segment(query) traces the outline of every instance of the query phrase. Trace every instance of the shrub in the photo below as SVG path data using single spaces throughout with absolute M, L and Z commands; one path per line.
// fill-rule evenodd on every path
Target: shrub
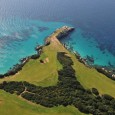
M 107 94 L 103 94 L 102 97 L 107 100 L 111 100 L 110 101 L 115 98 L 113 98 L 113 97 Z
M 96 88 L 92 88 L 92 93 L 96 95 L 99 95 L 99 93 L 97 89 Z

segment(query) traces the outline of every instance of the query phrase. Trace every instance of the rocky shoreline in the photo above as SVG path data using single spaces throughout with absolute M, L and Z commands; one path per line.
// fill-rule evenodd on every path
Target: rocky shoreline
M 58 29 L 50 36 L 46 38 L 44 45 L 40 46 L 39 44 L 35 49 L 37 53 L 35 54 L 21 59 L 19 64 L 14 65 L 13 67 L 4 74 L 0 74 L 0 79 L 14 75 L 20 71 L 21 71 L 24 65 L 31 59 L 38 59 L 40 56 L 42 52 L 42 48 L 45 46 L 46 46 L 50 44 L 50 40 L 47 39 L 55 35 L 56 38 L 57 36 L 57 39 L 62 39 L 64 37 L 68 36 L 70 32 L 71 32 L 75 29 L 73 27 L 63 26 L 63 27 Z
M 65 44 L 62 45 L 65 47 L 65 48 L 73 53 L 74 53 L 74 54 L 78 60 L 79 62 L 83 63 L 86 67 L 91 68 L 95 68 L 98 72 L 103 74 L 109 78 L 113 80 L 115 80 L 115 68 L 110 67 L 106 66 L 104 66 L 94 65 L 94 61 L 93 57 L 87 56 L 86 58 L 82 58 L 78 52 L 71 50 L 71 48 L 70 48 Z
M 42 47 L 43 46 L 37 46 L 36 49 L 37 53 L 35 54 L 21 59 L 19 64 L 14 65 L 13 68 L 12 68 L 7 72 L 4 74 L 0 74 L 0 79 L 14 75 L 20 71 L 21 69 L 22 71 L 23 66 L 31 59 L 35 59 L 39 58 L 41 53 Z
M 14 68 L 12 68 L 7 72 L 4 74 L 0 74 L 0 79 L 11 76 L 11 75 L 15 75 L 17 73 L 21 70 L 22 70 L 23 66 L 31 59 L 38 59 L 40 56 L 42 52 L 42 48 L 45 46 L 49 45 L 50 43 L 50 39 L 48 39 L 54 36 L 59 40 L 60 40 L 66 37 L 73 31 L 74 31 L 75 28 L 66 26 L 62 26 L 64 27 L 58 29 L 52 34 L 45 39 L 45 42 L 43 46 L 38 45 L 35 49 L 37 53 L 31 56 L 29 56 L 20 60 L 20 64 L 17 64 L 12 67 Z M 83 58 L 77 53 L 79 52 L 73 51 L 69 48 L 68 47 L 66 44 L 63 44 L 63 45 L 65 48 L 73 53 L 74 53 L 74 54 L 78 60 L 78 61 L 82 63 L 87 67 L 91 68 L 95 68 L 98 72 L 103 74 L 109 78 L 113 80 L 115 80 L 115 69 L 109 68 L 110 67 L 99 66 L 93 65 L 94 61 L 95 60 L 91 57 L 87 56 L 87 58 Z

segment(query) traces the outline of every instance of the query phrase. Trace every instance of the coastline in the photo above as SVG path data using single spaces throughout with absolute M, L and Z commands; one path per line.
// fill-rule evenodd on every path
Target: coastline
M 19 64 L 15 64 L 12 68 L 5 73 L 4 74 L 0 74 L 0 79 L 11 76 L 16 74 L 20 71 L 21 71 L 24 65 L 31 59 L 38 59 L 40 56 L 42 52 L 42 48 L 45 46 L 49 45 L 50 43 L 50 39 L 49 38 L 53 36 L 54 36 L 58 39 L 61 39 L 69 35 L 69 33 L 70 33 L 75 29 L 73 27 L 63 26 L 64 27 L 60 28 L 55 31 L 49 36 L 45 39 L 45 43 L 44 44 L 40 46 L 41 45 L 36 46 L 35 49 L 37 53 L 30 56 L 28 56 L 19 60 L 20 63 Z
M 45 42 L 42 46 L 38 45 L 35 49 L 37 53 L 27 57 L 23 58 L 20 60 L 20 64 L 17 64 L 12 67 L 14 68 L 12 68 L 4 74 L 0 74 L 0 79 L 11 76 L 11 75 L 15 75 L 17 73 L 21 70 L 22 70 L 23 66 L 31 59 L 38 59 L 40 56 L 42 52 L 42 48 L 45 46 L 49 45 L 50 43 L 50 39 L 48 39 L 54 36 L 60 41 L 60 40 L 65 38 L 66 37 L 73 31 L 74 31 L 75 28 L 66 26 L 62 26 L 64 27 L 58 29 L 55 31 L 49 36 L 45 39 Z M 75 57 L 76 55 L 76 60 L 77 58 L 79 62 L 83 63 L 86 67 L 91 68 L 95 68 L 98 72 L 103 74 L 109 78 L 113 80 L 115 80 L 115 70 L 109 67 L 100 66 L 91 64 L 90 65 L 89 60 L 92 64 L 94 62 L 93 58 L 89 57 L 85 58 L 83 58 L 77 53 L 79 52 L 73 51 L 72 52 L 71 48 L 67 48 L 69 47 L 65 44 L 63 44 L 64 48 L 65 48 L 73 53 L 74 53 Z
M 103 74 L 109 78 L 113 80 L 115 80 L 115 68 L 113 68 L 109 66 L 103 66 L 97 65 L 93 65 L 94 61 L 94 59 L 90 57 L 84 58 L 83 59 L 77 51 L 70 50 L 72 49 L 70 48 L 64 43 L 63 46 L 68 50 L 73 53 L 74 53 L 74 54 L 78 60 L 80 62 L 85 65 L 85 66 L 89 68 L 93 68 L 97 70 L 98 72 Z
M 19 60 L 20 63 L 13 66 L 14 67 L 9 70 L 4 74 L 0 74 L 0 79 L 11 76 L 11 75 L 15 75 L 17 73 L 21 70 L 22 70 L 23 66 L 31 59 L 36 59 L 40 57 L 42 46 L 37 46 L 35 50 L 36 50 L 37 53 L 30 56 L 28 56 Z

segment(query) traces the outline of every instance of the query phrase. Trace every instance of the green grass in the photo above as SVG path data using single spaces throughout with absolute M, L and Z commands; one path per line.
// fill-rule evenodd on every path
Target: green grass
M 54 85 L 57 83 L 58 79 L 58 75 L 57 70 L 61 69 L 62 67 L 62 66 L 57 60 L 57 51 L 61 50 L 60 49 L 60 46 L 58 50 L 56 47 L 52 48 L 55 45 L 53 44 L 50 46 L 48 46 L 43 49 L 44 51 L 45 52 L 41 55 L 40 59 L 35 60 L 31 60 L 24 66 L 23 70 L 18 73 L 18 74 L 14 76 L 10 76 L 9 78 L 1 79 L 0 82 L 7 81 L 27 81 L 34 84 L 39 85 L 45 86 Z M 0 90 L 0 113 L 3 115 L 10 115 L 8 114 L 16 115 L 86 115 L 78 111 L 75 107 L 71 106 L 66 107 L 60 106 L 58 107 L 48 108 L 38 105 L 34 104 L 14 95 L 12 95 L 3 91 Z M 49 63 L 42 64 L 38 61 L 41 59 L 44 59 L 48 57 L 49 59 Z
M 15 81 L 27 81 L 34 84 L 38 85 L 47 86 L 52 85 L 56 85 L 58 79 L 58 75 L 57 71 L 62 67 L 60 63 L 56 60 L 57 54 L 55 51 L 55 50 L 50 51 L 50 46 L 48 47 L 43 49 L 44 52 L 39 59 L 35 60 L 30 60 L 23 68 L 19 73 L 14 76 L 11 76 L 11 77 L 0 80 L 1 83 L 3 80 L 12 81 L 12 80 Z M 46 58 L 50 59 L 49 60 L 49 62 L 42 64 L 44 63 L 40 63 L 41 58 L 43 60 L 47 59 Z
M 1 79 L 0 82 L 7 81 L 26 81 L 31 83 L 37 85 L 45 86 L 56 85 L 58 80 L 58 75 L 57 71 L 62 68 L 61 64 L 57 61 L 57 52 L 63 52 L 61 51 L 68 53 L 68 55 L 70 55 L 74 63 L 73 67 L 76 71 L 76 74 L 77 78 L 84 87 L 90 89 L 94 87 L 98 89 L 101 94 L 109 94 L 114 97 L 115 97 L 115 81 L 114 81 L 99 73 L 94 69 L 90 69 L 86 67 L 77 60 L 73 54 L 69 52 L 62 46 L 58 40 L 54 38 L 50 45 L 43 48 L 43 52 L 44 52 L 39 59 L 36 60 L 30 60 L 23 68 L 19 73 L 14 76 L 11 76 L 7 78 Z M 9 94 L 3 91 L 0 91 L 0 113 L 3 115 L 10 115 L 8 114 L 17 115 L 84 115 L 78 111 L 75 107 L 70 106 L 66 107 L 60 106 L 61 107 L 47 108 L 43 107 L 39 105 L 33 104 L 22 99 L 14 95 Z M 49 62 L 42 64 L 40 63 L 40 59 L 46 60 L 44 59 L 48 58 L 49 60 Z
M 80 82 L 85 88 L 93 88 L 93 87 L 98 89 L 101 94 L 109 94 L 114 97 L 115 97 L 115 81 L 112 80 L 108 78 L 104 75 L 99 73 L 94 69 L 91 69 L 86 67 L 76 59 L 74 55 L 66 50 L 60 43 L 56 38 L 50 45 L 43 48 L 43 52 L 45 52 L 41 55 L 40 59 L 34 60 L 30 60 L 24 67 L 22 71 L 21 71 L 16 75 L 12 77 L 7 78 L 0 80 L 0 82 L 5 81 L 3 80 L 14 81 L 27 81 L 34 84 L 43 86 L 56 85 L 56 84 L 58 80 L 58 75 L 57 70 L 61 69 L 62 68 L 61 64 L 57 61 L 57 52 L 62 51 L 63 51 L 69 54 L 71 57 L 74 63 L 74 66 L 73 66 L 76 71 L 76 74 L 77 78 Z M 44 59 L 47 58 L 49 59 L 49 62 L 44 64 L 41 64 L 39 60 L 42 59 Z
M 15 96 L 17 95 L 12 95 L 3 91 L 0 90 L 0 114 L 3 115 L 85 115 L 81 113 L 74 107 L 72 106 L 65 107 L 61 106 L 58 107 L 48 108 L 38 105 L 32 103 L 20 98 L 20 97 Z
M 101 94 L 108 94 L 114 97 L 115 97 L 115 81 L 112 80 L 108 78 L 104 75 L 100 73 L 99 73 L 94 69 L 92 69 L 88 68 L 81 63 L 77 60 L 76 60 L 74 56 L 72 56 L 73 61 L 75 62 L 73 68 L 74 66 L 74 68 L 76 71 L 77 78 L 84 87 L 89 89 L 93 88 L 97 88 Z

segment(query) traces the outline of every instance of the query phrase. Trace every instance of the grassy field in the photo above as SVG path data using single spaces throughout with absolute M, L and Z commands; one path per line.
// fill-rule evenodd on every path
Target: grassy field
M 27 81 L 34 84 L 39 85 L 45 86 L 54 85 L 56 84 L 58 79 L 58 75 L 57 70 L 61 69 L 61 65 L 56 59 L 56 55 L 57 55 L 55 51 L 52 50 L 51 52 L 50 47 L 48 47 L 43 49 L 44 53 L 41 55 L 40 59 L 35 60 L 31 60 L 23 67 L 22 71 L 21 71 L 17 74 L 14 76 L 8 77 L 10 78 L 6 78 L 2 80 L 1 79 L 1 83 L 3 80 L 7 80 L 12 81 L 12 80 L 17 81 Z M 49 62 L 43 63 L 45 64 L 41 63 L 40 62 L 41 58 L 43 60 L 47 59 L 45 58 L 48 58 Z
M 25 65 L 21 71 L 14 76 L 10 76 L 9 78 L 0 79 L 0 82 L 7 81 L 27 81 L 33 84 L 44 86 L 56 85 L 56 84 L 58 80 L 58 75 L 57 71 L 62 68 L 61 64 L 57 61 L 57 52 L 63 52 L 61 51 L 68 53 L 68 55 L 70 55 L 74 63 L 73 67 L 76 71 L 76 74 L 77 78 L 84 87 L 89 89 L 93 88 L 93 87 L 98 89 L 101 94 L 109 94 L 114 97 L 115 97 L 115 81 L 114 81 L 99 73 L 94 69 L 90 69 L 86 67 L 77 60 L 74 55 L 66 50 L 55 37 L 52 37 L 51 39 L 51 43 L 49 46 L 45 46 L 43 49 L 43 53 L 39 59 L 35 60 L 31 60 Z M 61 107 L 47 108 L 43 107 L 39 105 L 33 104 L 22 99 L 14 95 L 9 94 L 3 91 L 0 91 L 0 113 L 3 115 L 7 115 L 11 114 L 16 115 L 57 115 L 66 115 L 64 114 L 71 115 L 84 115 L 81 113 L 75 108 L 71 106 L 65 107 L 59 106 Z M 46 63 L 40 63 L 41 58 L 42 60 L 46 60 Z
M 66 50 L 60 43 L 56 38 L 54 38 L 50 41 L 52 41 L 50 45 L 43 48 L 43 52 L 44 52 L 39 59 L 35 60 L 31 60 L 24 66 L 23 70 L 19 72 L 19 73 L 14 76 L 0 80 L 0 82 L 5 81 L 3 80 L 14 81 L 27 81 L 34 84 L 44 86 L 54 85 L 56 84 L 58 79 L 58 75 L 57 70 L 61 69 L 62 66 L 61 66 L 57 60 L 57 52 L 62 51 L 63 51 L 69 54 L 74 62 L 74 66 L 73 66 L 76 71 L 76 74 L 77 78 L 80 82 L 85 88 L 93 88 L 93 87 L 98 89 L 101 94 L 110 94 L 110 95 L 115 97 L 115 81 L 112 80 L 108 78 L 102 74 L 98 73 L 95 69 L 91 69 L 86 67 L 76 59 L 74 55 Z M 40 63 L 40 59 L 41 59 L 44 60 L 47 58 L 48 58 L 49 62 L 45 63 L 44 64 Z
M 57 55 L 57 51 L 55 48 L 51 48 L 54 46 L 50 45 L 52 46 L 44 47 L 43 51 L 45 52 L 41 55 L 40 59 L 35 60 L 31 60 L 24 66 L 23 70 L 18 73 L 18 74 L 14 76 L 10 76 L 9 78 L 1 79 L 0 82 L 5 81 L 27 81 L 34 84 L 44 86 L 54 85 L 57 83 L 58 79 L 58 75 L 57 70 L 61 69 L 62 67 L 60 63 L 56 60 Z M 12 95 L 3 91 L 0 90 L 0 113 L 3 115 L 10 115 L 8 114 L 17 115 L 84 115 L 84 114 L 78 111 L 75 107 L 71 106 L 66 107 L 60 106 L 58 107 L 48 108 L 35 104 L 34 104 L 14 95 Z M 49 62 L 45 63 L 46 64 L 41 64 L 39 60 L 41 59 L 44 60 L 47 58 L 49 59 Z
M 74 66 L 73 66 L 76 71 L 78 81 L 80 81 L 80 82 L 85 88 L 89 88 L 89 89 L 93 88 L 97 88 L 101 94 L 109 94 L 114 97 L 115 97 L 115 81 L 112 80 L 108 78 L 104 75 L 99 73 L 94 69 L 91 69 L 86 67 L 82 64 L 77 61 L 75 61 L 77 60 L 73 58 L 74 61 L 76 62 Z
M 58 107 L 48 108 L 38 105 L 31 103 L 23 99 L 20 99 L 22 98 L 15 96 L 17 95 L 12 95 L 3 91 L 0 90 L 0 114 L 3 115 L 85 115 L 81 113 L 74 107 L 70 106 L 66 107 L 60 106 Z

